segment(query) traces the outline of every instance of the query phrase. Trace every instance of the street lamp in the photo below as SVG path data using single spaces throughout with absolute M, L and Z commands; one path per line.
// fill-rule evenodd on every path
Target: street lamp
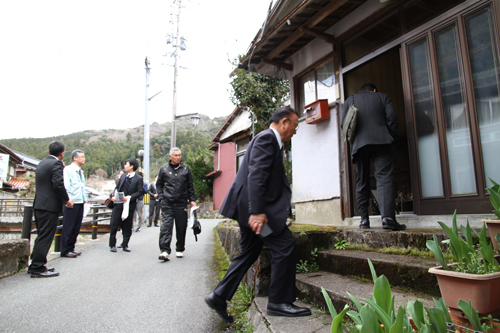
M 141 150 L 138 151 L 138 154 L 140 162 L 143 162 L 144 157 L 145 155 L 145 151 L 141 149 Z M 139 172 L 141 168 L 141 163 L 139 165 Z
M 176 146 L 176 120 L 183 117 L 191 116 L 192 124 L 195 126 L 197 126 L 200 120 L 199 114 L 197 113 L 189 113 L 191 114 L 178 115 L 180 116 L 175 115 L 172 125 L 171 138 L 171 148 L 177 147 Z

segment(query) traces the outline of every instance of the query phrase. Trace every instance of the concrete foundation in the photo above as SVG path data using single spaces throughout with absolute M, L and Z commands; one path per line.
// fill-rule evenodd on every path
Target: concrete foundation
M 295 203 L 296 222 L 300 223 L 322 225 L 343 226 L 344 224 L 341 218 L 341 209 L 339 197 L 334 199 Z

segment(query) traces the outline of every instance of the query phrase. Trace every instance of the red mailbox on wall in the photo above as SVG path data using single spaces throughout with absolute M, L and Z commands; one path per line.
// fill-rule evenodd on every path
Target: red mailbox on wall
M 328 119 L 330 119 L 330 111 L 328 101 L 327 99 L 320 99 L 310 104 L 305 106 L 304 105 L 306 122 L 308 124 L 316 124 Z

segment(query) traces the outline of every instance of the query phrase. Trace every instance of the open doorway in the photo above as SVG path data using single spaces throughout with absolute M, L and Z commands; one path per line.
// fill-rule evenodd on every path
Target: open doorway
M 413 212 L 413 203 L 409 155 L 405 112 L 404 97 L 400 58 L 400 48 L 396 47 L 385 52 L 379 56 L 351 70 L 343 76 L 344 81 L 345 99 L 358 92 L 361 87 L 366 83 L 373 83 L 377 87 L 378 91 L 389 94 L 398 115 L 399 127 L 398 133 L 399 138 L 396 151 L 394 170 L 394 181 L 396 189 L 396 209 L 398 213 L 402 213 Z M 350 172 L 350 179 L 346 179 L 350 187 L 351 199 L 350 197 L 351 216 L 359 215 L 355 195 L 356 191 L 355 170 L 350 158 L 350 152 L 346 151 L 347 156 L 345 158 L 349 160 Z M 376 200 L 376 183 L 372 167 L 370 181 L 371 188 Z M 371 215 L 379 215 L 376 205 L 370 204 Z

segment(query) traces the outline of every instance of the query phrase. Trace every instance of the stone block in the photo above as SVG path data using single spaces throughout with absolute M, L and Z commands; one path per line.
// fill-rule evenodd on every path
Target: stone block
M 30 247 L 29 243 L 27 239 L 18 239 L 14 240 L 0 240 L 0 279 L 11 275 L 27 267 L 29 259 L 30 251 Z

